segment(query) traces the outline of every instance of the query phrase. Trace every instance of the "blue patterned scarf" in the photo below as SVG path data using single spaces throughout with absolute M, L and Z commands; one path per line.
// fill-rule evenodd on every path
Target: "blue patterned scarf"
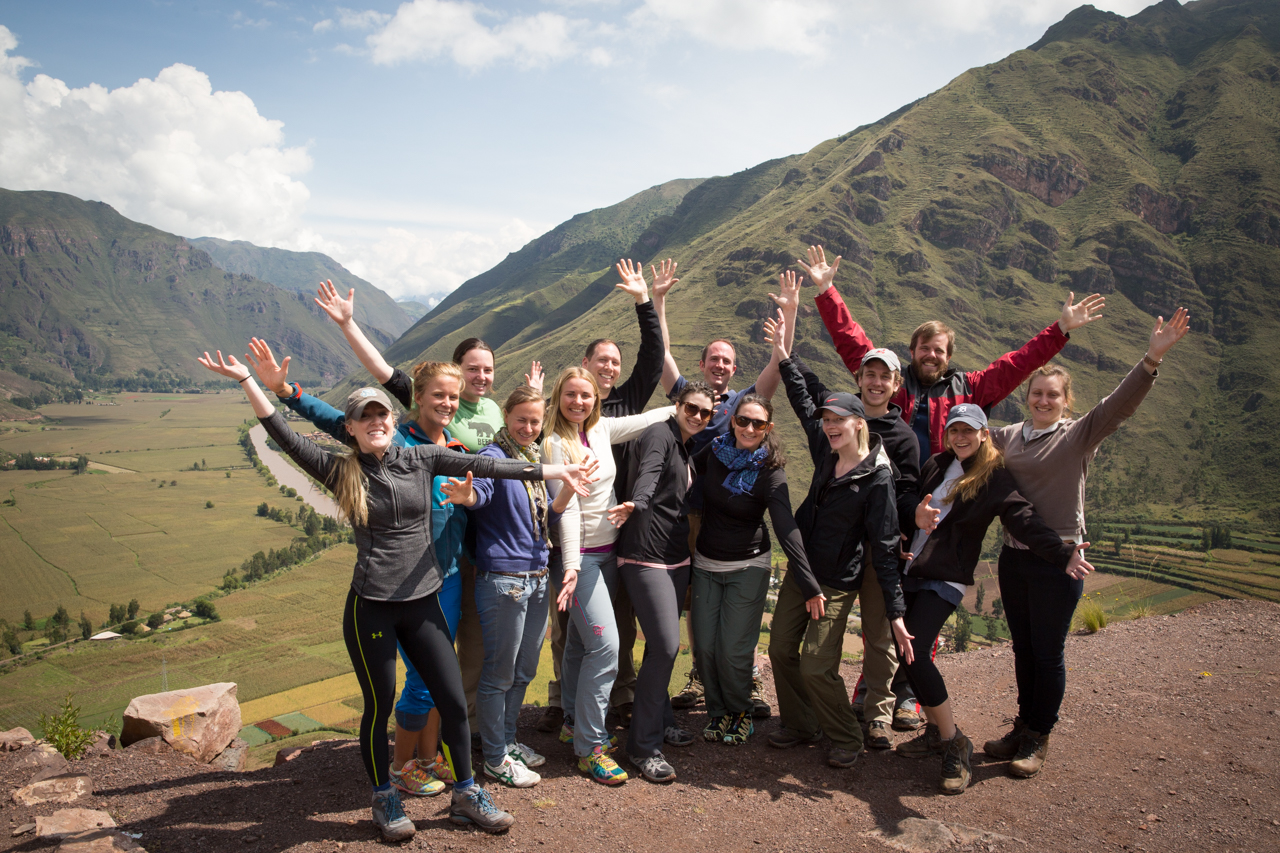
M 763 444 L 753 451 L 743 450 L 736 448 L 734 438 L 731 432 L 716 437 L 712 442 L 712 451 L 717 458 L 731 470 L 723 485 L 733 494 L 746 494 L 753 489 L 758 475 L 768 456 L 768 450 Z

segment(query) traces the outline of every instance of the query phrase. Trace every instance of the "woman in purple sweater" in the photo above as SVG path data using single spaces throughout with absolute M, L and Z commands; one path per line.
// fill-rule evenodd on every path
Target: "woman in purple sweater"
M 1084 492 L 1089 463 L 1103 440 L 1134 414 L 1153 385 L 1164 354 L 1189 331 L 1189 314 L 1179 307 L 1168 325 L 1158 317 L 1144 357 L 1127 375 L 1116 390 L 1080 419 L 1072 419 L 1071 376 L 1057 365 L 1040 368 L 1027 382 L 1027 396 L 1030 420 L 991 431 L 992 443 L 1004 453 L 1005 465 L 1040 516 L 1065 542 L 1080 543 L 1085 539 Z M 1083 588 L 1082 577 L 1069 575 L 1042 559 L 1006 531 L 998 566 L 999 586 L 1013 644 L 1019 712 L 1010 731 L 1000 738 L 985 742 L 984 751 L 990 757 L 1010 761 L 1009 772 L 1013 777 L 1028 778 L 1037 774 L 1046 760 L 1049 738 L 1065 693 L 1065 638 Z

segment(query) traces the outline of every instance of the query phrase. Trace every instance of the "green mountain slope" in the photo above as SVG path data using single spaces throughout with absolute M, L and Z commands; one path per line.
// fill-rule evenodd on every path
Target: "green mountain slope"
M 247 275 L 224 272 L 182 238 L 126 219 L 105 203 L 84 201 L 64 193 L 0 191 L 0 377 L 13 374 L 51 386 L 101 387 L 131 376 L 150 387 L 160 371 L 169 371 L 168 384 L 204 383 L 211 377 L 194 360 L 204 349 L 244 353 L 250 336 L 258 335 L 298 357 L 298 376 L 327 383 L 359 366 L 338 330 L 309 299 Z
M 677 257 L 682 279 L 669 301 L 676 360 L 691 372 L 702 344 L 716 335 L 738 340 L 743 381 L 755 376 L 767 357 L 760 332 L 777 274 L 815 242 L 844 257 L 837 283 L 846 301 L 876 342 L 904 353 L 912 328 L 927 318 L 943 318 L 959 330 L 955 363 L 976 369 L 1052 322 L 1068 292 L 1102 291 L 1109 296 L 1105 319 L 1075 334 L 1061 359 L 1075 374 L 1077 398 L 1088 407 L 1111 389 L 1143 353 L 1154 316 L 1188 305 L 1196 332 L 1176 349 L 1151 397 L 1134 419 L 1105 445 L 1091 476 L 1090 500 L 1107 509 L 1179 504 L 1197 514 L 1258 511 L 1280 524 L 1274 491 L 1280 484 L 1278 364 L 1267 352 L 1277 339 L 1280 278 L 1280 5 L 1271 0 L 1166 0 L 1128 19 L 1084 6 L 1069 15 L 1032 47 L 965 73 L 940 90 L 866 127 L 820 144 L 805 154 L 701 183 L 625 251 L 640 261 Z M 637 339 L 627 299 L 609 298 L 611 272 L 585 283 L 580 272 L 542 266 L 537 281 L 523 280 L 512 259 L 461 287 L 387 351 L 396 363 L 446 356 L 461 330 L 487 337 L 499 350 L 499 392 L 517 382 L 531 356 L 550 369 L 578 361 L 581 344 L 602 334 Z M 811 309 L 802 318 L 797 348 L 831 384 L 852 385 Z M 995 412 L 1004 420 L 1021 417 L 1011 401 Z M 543 294 L 560 290 L 562 301 L 548 305 Z M 785 431 L 798 449 L 798 434 L 789 423 Z
M 246 241 L 228 241 L 215 238 L 196 238 L 188 241 L 194 246 L 208 252 L 215 265 L 229 272 L 249 275 L 288 290 L 314 296 L 319 282 L 331 279 L 342 292 L 354 287 L 357 295 L 357 319 L 365 329 L 371 327 L 380 332 L 379 339 L 382 346 L 388 345 L 412 325 L 414 320 L 385 292 L 349 271 L 331 257 L 318 252 L 296 252 L 273 248 L 263 248 Z

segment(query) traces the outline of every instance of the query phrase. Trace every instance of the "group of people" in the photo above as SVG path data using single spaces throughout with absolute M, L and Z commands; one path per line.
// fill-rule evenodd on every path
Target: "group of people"
M 581 363 L 562 370 L 546 396 L 538 361 L 500 408 L 492 399 L 494 353 L 476 337 L 458 343 L 451 362 L 422 362 L 409 373 L 389 365 L 354 322 L 354 298 L 323 284 L 317 299 L 380 387 L 359 388 L 340 410 L 302 391 L 264 341 L 253 339 L 245 362 L 204 353 L 201 364 L 240 383 L 267 432 L 306 472 L 330 489 L 355 532 L 357 559 L 342 631 L 364 697 L 359 746 L 373 790 L 372 819 L 388 840 L 414 835 L 399 794 L 432 796 L 452 787 L 450 819 L 500 833 L 515 822 L 474 779 L 470 746 L 477 731 L 485 776 L 515 788 L 537 785 L 545 758 L 519 739 L 518 714 L 538 664 L 550 614 L 554 677 L 540 727 L 572 745 L 580 771 L 605 786 L 629 779 L 615 754 L 650 782 L 667 783 L 678 775 L 664 751 L 698 740 L 676 722 L 669 688 L 685 615 L 695 663 L 689 679 L 705 703 L 704 741 L 744 744 L 770 710 L 761 693 L 756 651 L 770 585 L 773 548 L 766 515 L 788 560 L 770 623 L 768 648 L 781 722 L 767 742 L 780 750 L 828 738 L 827 763 L 851 768 L 865 748 L 884 749 L 901 694 L 918 702 L 928 723 L 919 736 L 896 746 L 904 756 L 939 759 L 941 791 L 958 795 L 969 785 L 973 744 L 957 725 L 934 653 L 942 627 L 972 584 L 984 534 L 995 517 L 1005 525 L 998 579 L 1015 651 L 1018 710 L 1010 730 L 983 748 L 1023 778 L 1040 771 L 1065 690 L 1064 641 L 1086 573 L 1083 507 L 1087 468 L 1101 441 L 1134 412 L 1152 386 L 1162 357 L 1188 331 L 1187 311 L 1157 321 L 1145 354 L 1111 395 L 1075 420 L 1069 373 L 1049 363 L 1076 329 L 1099 318 L 1103 298 L 1068 299 L 1056 323 L 982 370 L 963 372 L 950 365 L 956 333 L 936 320 L 914 330 L 906 369 L 892 350 L 874 347 L 832 285 L 839 265 L 815 245 L 799 265 L 818 290 L 817 309 L 859 392 L 832 390 L 792 352 L 803 276 L 787 270 L 779 278 L 776 315 L 764 323 L 772 357 L 752 386 L 730 391 L 737 364 L 733 342 L 717 338 L 702 349 L 697 379 L 682 376 L 672 352 L 664 308 L 678 266 L 670 259 L 651 267 L 652 292 L 641 265 L 620 261 L 618 288 L 635 299 L 641 341 L 631 375 L 622 383 L 622 349 L 608 338 L 589 343 Z M 804 500 L 793 514 L 771 399 L 780 384 L 804 430 L 815 473 Z M 848 617 L 860 599 L 866 696 L 851 699 L 839 670 Z M 252 374 L 286 406 L 349 446 L 350 453 L 332 453 L 292 431 Z M 992 430 L 986 412 L 1025 382 L 1029 421 Z M 622 747 L 606 722 L 611 709 L 629 733 Z M 632 655 L 637 623 L 646 643 L 638 673 Z M 644 410 L 659 384 L 674 405 Z M 397 652 L 408 670 L 401 696 L 395 700 Z M 386 733 L 393 706 L 397 725 L 393 754 Z M 392 397 L 409 412 L 398 424 Z

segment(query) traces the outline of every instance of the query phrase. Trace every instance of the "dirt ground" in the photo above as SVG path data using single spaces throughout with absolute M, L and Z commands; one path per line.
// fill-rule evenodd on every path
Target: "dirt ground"
M 777 717 L 762 722 L 750 743 L 738 748 L 704 743 L 668 753 L 680 779 L 663 787 L 635 778 L 615 790 L 596 785 L 574 771 L 570 748 L 531 728 L 538 709 L 527 709 L 521 738 L 548 757 L 541 785 L 525 790 L 489 788 L 519 822 L 507 835 L 492 836 L 448 823 L 446 797 L 408 802 L 419 833 L 405 848 L 470 851 L 641 851 L 842 850 L 1119 851 L 1280 851 L 1280 690 L 1280 605 L 1224 600 L 1178 615 L 1115 624 L 1095 635 L 1073 635 L 1068 642 L 1068 693 L 1045 770 L 1033 780 L 1015 780 L 976 752 L 973 787 L 957 798 L 937 793 L 938 763 L 905 759 L 891 752 L 868 753 L 851 771 L 828 768 L 823 745 L 781 752 L 766 746 L 765 735 L 779 726 Z M 141 756 L 118 751 L 74 764 L 93 778 L 97 793 L 73 805 L 106 810 L 149 851 L 371 851 L 383 848 L 368 817 L 368 789 L 355 742 L 329 742 L 280 767 L 240 774 L 214 773 L 178 756 Z M 1003 732 L 1003 719 L 1014 714 L 1012 653 L 1007 647 L 946 656 L 941 661 L 961 726 L 978 744 Z M 26 835 L 10 838 L 13 829 L 64 806 L 20 807 L 6 796 L 0 810 L 0 850 L 54 851 L 57 845 Z M 27 781 L 12 754 L 0 755 L 0 783 L 15 789 Z M 677 714 L 689 729 L 700 729 L 704 716 L 698 711 Z M 845 680 L 852 687 L 858 667 L 848 666 Z

